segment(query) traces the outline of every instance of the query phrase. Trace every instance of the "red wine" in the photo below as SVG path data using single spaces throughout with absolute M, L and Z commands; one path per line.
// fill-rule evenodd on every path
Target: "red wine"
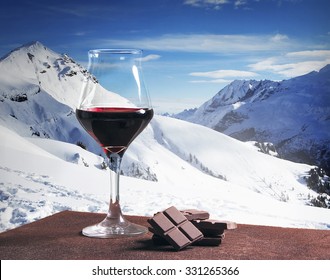
M 148 108 L 116 108 L 99 107 L 95 108 L 89 108 L 84 110 L 76 109 L 76 117 L 84 128 L 103 148 L 107 155 L 111 153 L 117 153 L 122 156 L 129 145 L 143 130 L 149 123 L 153 116 L 153 110 Z

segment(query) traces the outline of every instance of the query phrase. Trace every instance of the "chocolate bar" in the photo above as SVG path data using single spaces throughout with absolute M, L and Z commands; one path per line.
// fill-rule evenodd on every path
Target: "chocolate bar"
M 202 246 L 219 246 L 224 238 L 225 236 L 223 233 L 222 235 L 214 236 L 205 236 L 200 240 L 196 242 L 193 244 L 191 245 Z
M 199 240 L 198 240 L 191 244 L 191 246 L 219 246 L 224 238 L 225 235 L 223 233 L 222 235 L 214 236 L 211 237 L 205 236 Z M 160 236 L 156 234 L 153 234 L 152 239 L 153 243 L 160 246 L 163 245 L 169 245 L 169 243 L 167 240 Z
M 148 219 L 148 223 L 153 227 L 155 233 L 165 239 L 169 243 L 177 250 L 180 250 L 200 239 L 203 238 L 203 234 L 178 210 L 173 206 L 164 211 L 156 213 L 151 219 Z
M 217 229 L 230 230 L 235 229 L 237 228 L 237 224 L 233 222 L 227 221 L 217 220 L 211 219 L 208 219 L 204 220 L 194 220 L 193 223 L 201 228 L 208 229 Z
M 153 227 L 149 227 L 149 231 L 153 233 L 152 239 L 155 245 L 167 245 L 171 244 L 177 251 L 189 245 L 204 246 L 219 246 L 224 238 L 225 236 L 224 231 L 237 228 L 236 223 L 227 221 L 209 219 L 209 214 L 207 211 L 195 209 L 188 209 L 179 211 L 173 206 L 164 211 L 156 213 L 153 218 L 148 220 L 149 224 Z
M 236 229 L 237 227 L 236 223 L 227 221 L 214 220 L 210 219 L 205 219 L 207 220 L 192 220 L 191 222 L 206 236 L 216 236 L 220 235 L 224 233 L 224 230 L 227 230 Z
M 210 216 L 208 212 L 203 210 L 193 209 L 188 209 L 180 211 L 189 221 L 194 220 L 200 220 L 209 219 Z
M 193 246 L 219 246 L 222 242 L 223 238 L 224 239 L 225 235 L 223 232 L 224 230 L 215 229 L 217 230 L 211 230 L 207 231 L 202 228 L 200 230 L 203 234 L 204 235 L 201 239 L 196 241 L 191 244 Z M 155 245 L 160 246 L 165 245 L 169 245 L 170 243 L 164 238 L 156 233 L 155 229 L 152 227 L 148 228 L 151 233 L 153 233 L 152 240 Z

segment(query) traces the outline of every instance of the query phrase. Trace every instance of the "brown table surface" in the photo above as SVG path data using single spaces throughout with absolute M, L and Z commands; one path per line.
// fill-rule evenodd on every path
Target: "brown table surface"
M 132 259 L 142 260 L 149 259 L 168 259 L 172 260 L 179 259 L 201 259 L 205 260 L 210 259 L 215 260 L 219 259 L 254 260 L 287 260 L 291 259 L 300 260 L 323 259 L 330 260 L 330 230 L 295 229 L 265 226 L 259 226 L 239 224 L 236 230 L 226 231 L 226 235 L 221 245 L 213 247 L 191 246 L 178 252 L 169 246 L 155 246 L 152 241 L 150 232 L 138 237 L 133 237 L 102 239 L 89 238 L 81 235 L 81 229 L 86 226 L 100 221 L 104 218 L 105 214 L 88 213 L 68 211 L 64 211 L 40 220 L 0 234 L 0 259 L 51 259 L 55 260 L 62 259 L 119 259 L 123 260 Z M 126 216 L 130 221 L 143 225 L 148 226 L 147 217 L 133 216 Z

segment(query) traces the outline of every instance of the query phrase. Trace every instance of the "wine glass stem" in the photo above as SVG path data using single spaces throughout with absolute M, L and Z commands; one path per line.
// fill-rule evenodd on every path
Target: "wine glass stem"
M 122 157 L 116 153 L 111 153 L 109 157 L 110 177 L 110 202 L 109 211 L 107 216 L 108 217 L 106 218 L 123 220 L 121 210 L 120 204 L 119 187 L 120 169 Z

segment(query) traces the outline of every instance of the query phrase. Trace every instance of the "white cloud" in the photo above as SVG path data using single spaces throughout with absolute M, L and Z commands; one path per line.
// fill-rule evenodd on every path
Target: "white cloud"
M 186 5 L 189 5 L 193 7 L 218 10 L 222 8 L 225 4 L 233 5 L 235 9 L 241 8 L 246 9 L 250 9 L 250 7 L 254 5 L 255 2 L 265 2 L 265 0 L 185 0 L 182 2 Z M 298 3 L 304 0 L 268 0 L 268 2 L 274 2 L 278 7 L 282 7 L 282 2 L 287 2 Z
M 291 52 L 286 55 L 288 57 L 302 57 L 309 58 L 313 57 L 315 58 L 320 57 L 318 58 L 325 59 L 330 58 L 330 50 L 312 50 L 308 51 L 305 51 Z
M 185 0 L 184 3 L 186 5 L 188 5 L 196 7 L 213 7 L 217 9 L 217 6 L 218 8 L 220 4 L 221 5 L 225 4 L 229 2 L 228 0 Z
M 191 83 L 213 83 L 228 84 L 234 80 L 237 79 L 251 78 L 257 76 L 258 76 L 258 74 L 253 72 L 246 71 L 232 70 L 214 70 L 216 71 L 200 72 L 193 72 L 189 74 L 191 76 L 204 78 L 208 78 L 209 79 L 192 80 Z
M 86 35 L 86 32 L 80 31 L 82 32 L 77 32 L 73 34 L 76 36 L 82 36 Z
M 290 52 L 282 56 L 275 57 L 271 57 L 249 65 L 250 68 L 254 71 L 269 71 L 281 75 L 288 78 L 306 74 L 312 71 L 317 71 L 319 70 L 328 64 L 330 64 L 330 50 L 312 50 L 308 51 Z
M 287 40 L 289 39 L 287 35 L 281 34 L 277 34 L 273 36 L 270 38 L 270 42 L 271 41 L 275 43 L 278 42 L 282 42 Z
M 307 61 L 296 63 L 282 65 L 282 70 L 278 71 L 278 73 L 283 75 L 287 77 L 294 77 L 306 74 L 312 71 L 318 71 L 325 66 L 325 65 L 330 64 L 330 59 L 327 61 Z
M 253 72 L 246 71 L 232 70 L 215 70 L 217 71 L 201 72 L 193 72 L 188 75 L 200 77 L 205 77 L 215 79 L 219 79 L 231 77 L 240 78 L 249 78 L 253 77 L 258 76 L 258 74 Z
M 107 46 L 111 45 L 116 46 L 138 47 L 143 49 L 163 51 L 170 51 L 210 53 L 243 53 L 258 52 L 262 51 L 266 52 L 282 50 L 289 50 L 297 45 L 297 44 L 285 35 L 281 34 L 273 35 L 229 35 L 207 34 L 168 34 L 158 37 L 124 40 L 118 40 L 106 39 L 99 43 L 99 44 Z
M 212 80 L 193 80 L 189 82 L 192 83 L 213 83 L 228 84 L 232 82 L 234 80 L 232 79 L 214 79 Z
M 247 4 L 248 3 L 244 0 L 236 0 L 234 4 L 235 8 L 238 8 Z
M 148 55 L 144 57 L 143 56 L 140 60 L 141 62 L 145 62 L 153 60 L 156 60 L 160 58 L 162 56 L 154 54 L 149 54 L 151 55 Z
M 247 5 L 247 0 L 185 0 L 184 3 L 185 5 L 189 5 L 189 6 L 202 8 L 218 10 L 222 8 L 225 4 L 232 4 L 236 9 L 244 6 Z

